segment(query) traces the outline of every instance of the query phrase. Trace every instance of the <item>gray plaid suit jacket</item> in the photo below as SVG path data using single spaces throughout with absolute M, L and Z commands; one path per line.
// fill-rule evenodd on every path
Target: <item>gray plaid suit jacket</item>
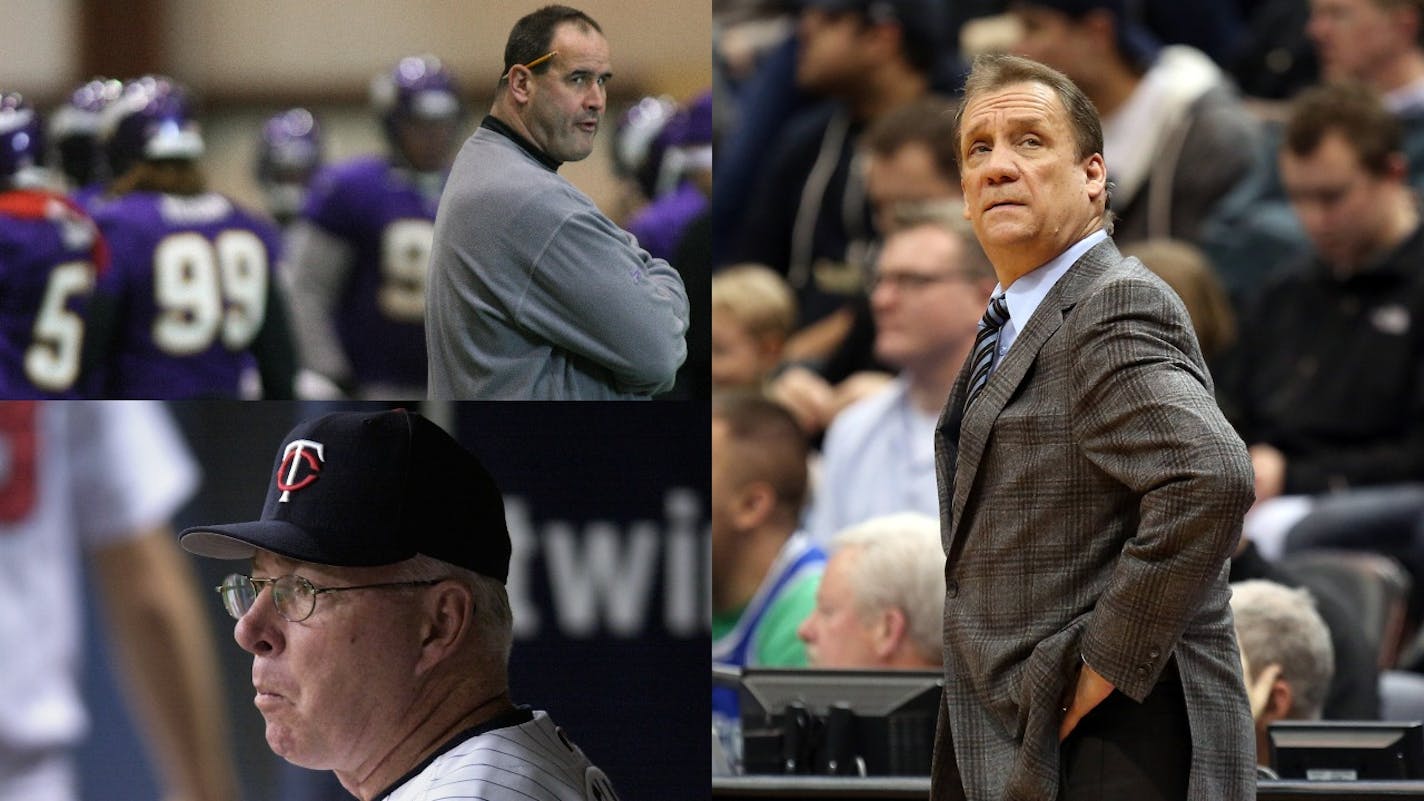
M 952 391 L 936 432 L 936 458 L 947 583 L 944 630 L 946 686 L 935 753 L 931 800 L 1055 799 L 1058 787 L 1060 706 L 1083 658 L 1126 695 L 1139 702 L 1150 692 L 1170 655 L 1175 657 L 1186 696 L 1193 751 L 1189 798 L 1212 801 L 1254 798 L 1255 742 L 1230 612 L 1226 564 L 1253 496 L 1252 468 L 1244 445 L 1220 413 L 1188 316 L 1178 297 L 1135 259 L 1124 259 L 1110 238 L 1081 257 L 1047 295 L 966 414 L 967 367 Z

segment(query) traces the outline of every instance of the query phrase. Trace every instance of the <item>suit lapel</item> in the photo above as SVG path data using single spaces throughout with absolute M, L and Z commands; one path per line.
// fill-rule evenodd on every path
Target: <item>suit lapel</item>
M 957 423 L 958 433 L 952 437 L 949 429 L 942 432 L 945 440 L 954 442 L 955 449 L 951 455 L 955 456 L 949 536 L 945 546 L 950 546 L 976 480 L 980 462 L 998 416 L 1016 393 L 1043 346 L 1060 328 L 1068 312 L 1078 301 L 1091 283 L 1110 266 L 1122 259 L 1110 237 L 1088 251 L 1070 268 L 1044 298 L 1026 325 L 1019 332 L 1004 359 L 993 371 L 974 405 L 967 410 L 963 408 L 966 377 L 962 371 L 941 421 L 941 428 Z

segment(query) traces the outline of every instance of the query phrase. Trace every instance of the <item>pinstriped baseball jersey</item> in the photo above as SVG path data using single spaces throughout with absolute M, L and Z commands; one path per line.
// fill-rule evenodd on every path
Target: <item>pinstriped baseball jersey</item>
M 520 708 L 458 738 L 386 795 L 378 796 L 386 801 L 619 801 L 610 781 L 553 722 L 546 712 Z

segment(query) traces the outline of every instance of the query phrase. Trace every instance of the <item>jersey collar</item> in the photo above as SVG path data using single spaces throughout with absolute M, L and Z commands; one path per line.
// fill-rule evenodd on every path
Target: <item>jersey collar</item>
M 460 732 L 441 745 L 424 760 L 380 793 L 372 797 L 383 800 L 421 773 L 436 759 L 471 738 L 497 729 L 520 725 L 533 720 L 533 711 L 528 705 L 520 705 L 515 708 L 477 725 Z
M 527 152 L 538 161 L 552 171 L 556 172 L 562 163 L 554 159 L 532 142 L 518 133 L 510 126 L 492 115 L 486 115 L 481 123 L 481 127 L 489 129 L 508 138 Z

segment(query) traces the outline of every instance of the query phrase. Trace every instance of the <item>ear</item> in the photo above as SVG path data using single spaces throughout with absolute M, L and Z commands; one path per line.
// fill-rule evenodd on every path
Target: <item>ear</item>
M 1277 678 L 1272 685 L 1262 717 L 1263 721 L 1268 722 L 1285 719 L 1292 709 L 1294 698 L 1294 691 L 1290 684 L 1283 678 Z
M 417 673 L 425 673 L 449 657 L 472 634 L 473 618 L 473 598 L 470 588 L 460 581 L 445 580 L 427 590 L 420 609 L 421 618 L 419 627 L 421 654 L 416 666 Z
M 886 661 L 899 649 L 900 645 L 905 639 L 908 621 L 903 611 L 897 607 L 892 607 L 881 611 L 874 631 L 875 637 L 874 644 L 875 654 L 882 662 Z
M 737 530 L 745 531 L 757 528 L 770 517 L 776 506 L 776 493 L 766 481 L 752 481 L 745 484 L 736 491 L 732 507 L 732 521 Z
M 508 78 L 508 91 L 513 99 L 520 105 L 527 104 L 533 95 L 534 75 L 528 68 L 518 64 L 511 67 Z
M 1099 153 L 1093 153 L 1084 162 L 1084 167 L 1088 197 L 1095 201 L 1104 196 L 1107 188 L 1107 173 L 1103 156 Z

